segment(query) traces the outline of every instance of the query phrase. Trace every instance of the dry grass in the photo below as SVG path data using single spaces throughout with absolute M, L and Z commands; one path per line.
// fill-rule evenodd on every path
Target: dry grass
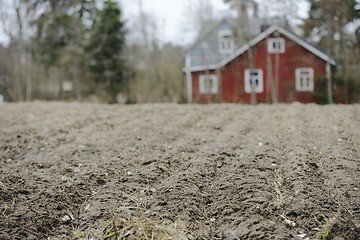
M 169 239 L 176 240 L 181 240 L 194 239 L 186 228 L 185 224 L 179 221 L 172 222 L 168 220 L 161 222 L 150 218 L 142 214 L 137 214 L 126 218 L 122 218 L 114 215 L 104 222 L 100 223 L 98 227 L 85 230 L 81 230 L 77 229 L 73 231 L 73 240 L 93 239 L 110 240 L 120 240 L 124 239 L 135 240 L 165 240 Z

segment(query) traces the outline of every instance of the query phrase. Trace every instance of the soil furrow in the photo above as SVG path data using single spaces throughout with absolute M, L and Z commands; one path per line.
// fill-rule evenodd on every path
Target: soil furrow
M 238 105 L 195 105 L 149 104 L 125 106 L 66 103 L 34 103 L 0 105 L 0 239 L 103 239 L 106 233 L 115 229 L 129 238 L 142 229 L 148 233 L 161 232 L 176 239 L 298 239 L 305 235 L 311 239 L 360 239 L 360 232 L 360 146 L 360 106 L 326 106 L 290 104 L 246 106 Z

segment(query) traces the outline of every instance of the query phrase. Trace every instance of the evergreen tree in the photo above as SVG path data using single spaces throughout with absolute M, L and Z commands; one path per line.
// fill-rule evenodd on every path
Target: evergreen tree
M 359 14 L 357 12 L 355 7 L 357 3 L 356 0 L 348 0 L 344 1 L 334 0 L 308 0 L 310 4 L 309 18 L 305 20 L 303 27 L 304 33 L 306 37 L 309 37 L 317 40 L 319 46 L 328 50 L 330 54 L 335 56 L 341 59 L 346 38 L 345 27 L 350 23 L 360 18 Z
M 39 0 L 25 0 L 30 2 L 35 10 L 42 13 L 33 23 L 36 27 L 36 33 L 33 39 L 33 46 L 32 50 L 34 59 L 43 64 L 46 70 L 51 69 L 56 69 L 56 75 L 50 76 L 48 71 L 45 72 L 48 82 L 53 78 L 58 81 L 59 89 L 59 97 L 63 98 L 62 84 L 63 80 L 71 81 L 75 86 L 75 91 L 76 99 L 80 101 L 82 98 L 82 93 L 84 89 L 84 84 L 87 92 L 89 92 L 90 88 L 86 66 L 87 55 L 84 49 L 88 30 L 88 22 L 93 21 L 97 10 L 95 0 L 75 0 L 71 1 Z M 63 76 L 56 76 L 60 73 Z
M 335 82 L 335 85 L 344 85 L 345 101 L 349 103 L 349 97 L 348 80 L 350 75 L 349 68 L 354 62 L 357 62 L 354 52 L 353 46 L 356 32 L 347 31 L 346 28 L 360 19 L 359 12 L 356 11 L 357 0 L 348 0 L 344 1 L 334 0 L 307 0 L 310 4 L 309 18 L 305 20 L 303 27 L 305 36 L 316 42 L 318 46 L 326 50 L 326 52 L 336 58 L 339 62 L 335 78 L 340 80 Z M 333 84 L 329 75 L 328 80 L 327 95 L 329 103 L 332 103 L 332 94 Z
M 42 62 L 47 67 L 54 66 L 58 64 L 64 53 L 64 48 L 74 41 L 75 35 L 74 21 L 73 17 L 67 14 L 62 14 L 51 19 L 51 20 L 47 18 L 44 14 L 41 19 L 38 20 L 38 31 L 35 40 L 37 44 L 38 53 Z
M 112 100 L 114 100 L 117 94 L 122 91 L 125 83 L 124 78 L 124 73 L 125 67 L 123 55 L 125 44 L 125 25 L 122 19 L 122 13 L 119 5 L 114 0 L 106 0 L 104 6 L 104 8 L 98 12 L 98 18 L 92 27 L 90 40 L 87 49 L 90 55 L 90 69 L 97 85 L 105 89 L 113 97 Z

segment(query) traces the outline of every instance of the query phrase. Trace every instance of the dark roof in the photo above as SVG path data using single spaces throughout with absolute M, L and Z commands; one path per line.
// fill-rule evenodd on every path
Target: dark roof
M 195 47 L 200 43 L 210 34 L 216 29 L 223 23 L 225 22 L 235 28 L 237 25 L 237 20 L 236 18 L 226 17 L 228 18 L 223 18 L 220 20 L 211 20 L 205 21 L 203 26 L 198 37 L 193 44 L 190 45 L 187 49 L 187 51 L 189 51 Z M 268 25 L 269 27 L 275 25 L 280 26 L 284 26 L 287 24 L 286 19 L 279 17 L 272 17 L 270 18 L 252 18 L 248 20 L 248 27 L 249 35 L 255 36 L 261 33 L 261 26 L 264 25 Z
M 273 26 L 268 29 L 257 36 L 246 44 L 239 48 L 232 54 L 225 58 L 220 62 L 215 64 L 203 66 L 197 66 L 188 68 L 187 70 L 194 71 L 200 71 L 210 69 L 217 69 L 223 67 L 234 59 L 246 52 L 250 47 L 254 46 L 265 39 L 271 34 L 277 31 L 287 37 L 312 53 L 325 61 L 329 61 L 332 65 L 336 65 L 336 61 L 330 56 L 301 37 L 289 31 L 284 28 L 277 26 Z
M 203 29 L 200 33 L 199 37 L 196 40 L 196 41 L 187 48 L 187 51 L 189 51 L 199 44 L 200 43 L 210 34 L 216 29 L 224 22 L 226 22 L 233 26 L 233 23 L 227 18 L 225 18 L 219 21 L 209 21 L 205 22 L 205 23 L 202 29 Z

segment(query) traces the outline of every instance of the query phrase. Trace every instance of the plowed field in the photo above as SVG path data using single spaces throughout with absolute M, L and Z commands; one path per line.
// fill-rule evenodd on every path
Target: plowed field
M 0 239 L 277 239 L 336 239 L 350 240 L 360 239 L 360 105 L 345 106 L 289 105 L 263 105 L 253 106 L 231 105 L 192 105 L 150 104 L 129 106 L 34 102 L 30 103 L 0 105 Z

